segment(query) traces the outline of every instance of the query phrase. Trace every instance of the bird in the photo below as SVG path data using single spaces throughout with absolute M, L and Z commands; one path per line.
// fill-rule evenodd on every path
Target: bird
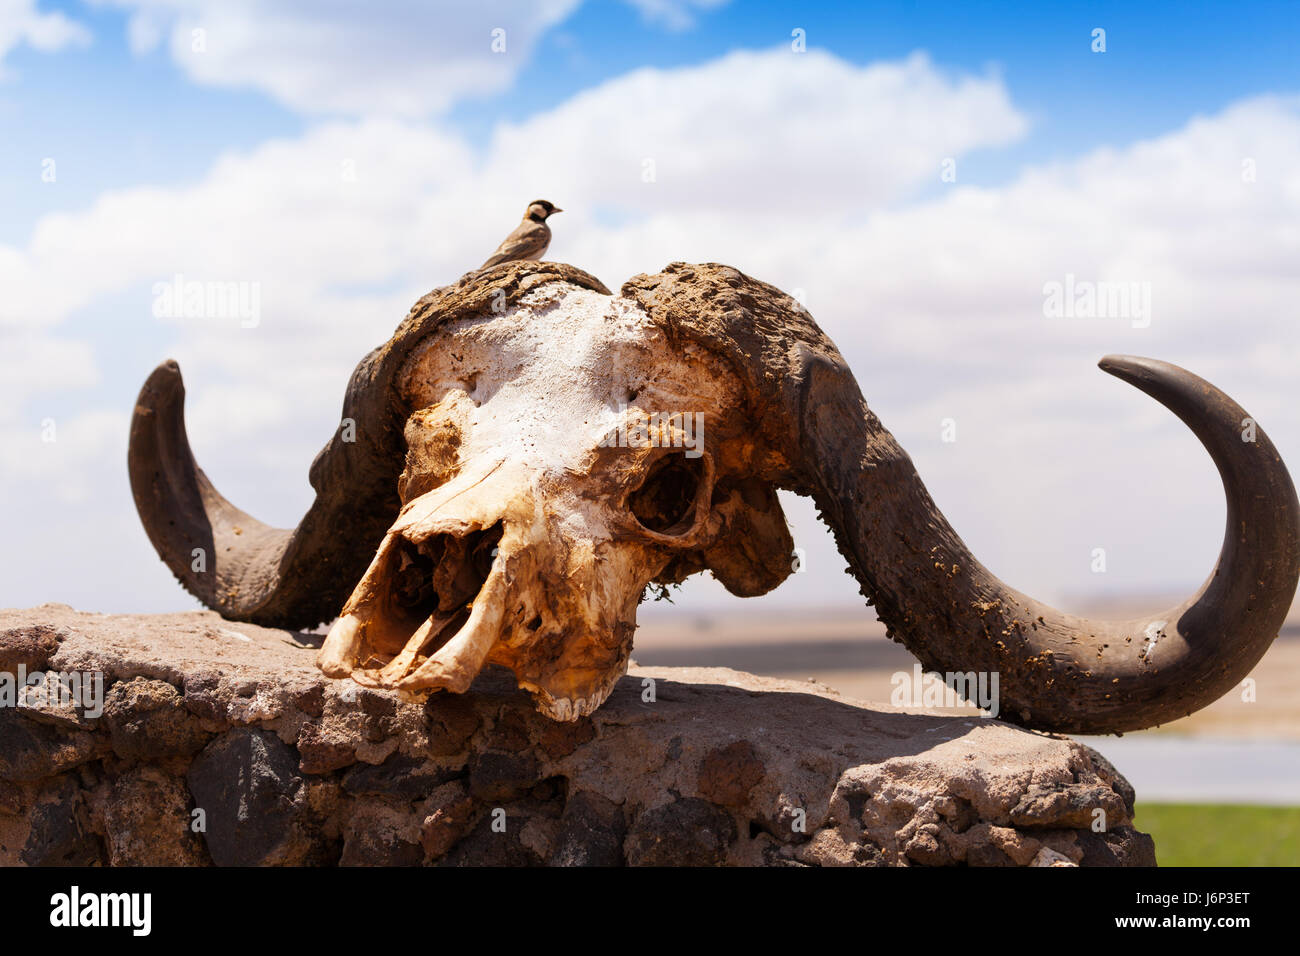
M 479 269 L 484 269 L 503 263 L 522 260 L 539 260 L 550 244 L 551 231 L 546 221 L 550 215 L 563 211 L 548 200 L 538 199 L 529 204 L 518 227 L 507 236 L 494 253 Z

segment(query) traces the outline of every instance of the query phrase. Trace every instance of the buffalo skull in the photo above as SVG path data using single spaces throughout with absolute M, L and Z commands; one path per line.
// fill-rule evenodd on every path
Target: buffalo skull
M 1224 477 L 1228 526 L 1218 566 L 1198 592 L 1177 608 L 1127 622 L 1098 622 L 1063 614 L 1007 587 L 977 562 L 934 505 L 905 452 L 869 410 L 845 361 L 803 308 L 782 292 L 725 266 L 673 264 L 661 274 L 636 276 L 614 297 L 594 278 L 567 265 L 525 262 L 484 269 L 420 299 L 389 341 L 366 357 L 351 377 L 340 428 L 310 469 L 317 500 L 295 530 L 270 529 L 225 501 L 193 461 L 183 423 L 183 386 L 174 361 L 155 369 L 137 401 L 128 458 L 136 504 L 156 550 L 190 592 L 227 617 L 272 626 L 308 627 L 336 618 L 317 659 L 325 674 L 406 693 L 464 692 L 486 663 L 508 667 L 546 715 L 568 721 L 598 708 L 627 667 L 638 605 L 648 586 L 674 583 L 707 568 L 736 595 L 760 595 L 780 583 L 791 569 L 792 544 L 775 492 L 780 487 L 814 497 L 865 597 L 889 628 L 930 670 L 998 672 L 1003 717 L 1029 727 L 1065 732 L 1123 732 L 1178 718 L 1218 698 L 1250 671 L 1278 631 L 1300 578 L 1300 506 L 1286 468 L 1262 429 L 1241 440 L 1245 412 L 1223 393 L 1183 369 L 1151 359 L 1108 357 L 1100 365 L 1172 409 L 1202 441 Z M 212 560 L 202 571 L 190 560 L 198 548 Z

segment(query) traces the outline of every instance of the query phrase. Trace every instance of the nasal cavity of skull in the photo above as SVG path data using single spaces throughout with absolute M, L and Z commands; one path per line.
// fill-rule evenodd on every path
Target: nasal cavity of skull
M 677 453 L 662 456 L 651 465 L 642 483 L 628 498 L 629 507 L 640 524 L 649 531 L 666 535 L 682 535 L 693 526 L 696 500 L 704 477 L 703 457 L 689 458 L 683 454 Z
M 461 536 L 446 534 L 434 536 L 418 544 L 403 539 L 398 546 L 397 564 L 389 592 L 389 607 L 405 630 L 412 631 L 434 614 L 450 614 L 467 609 L 478 595 L 491 570 L 502 533 L 502 525 L 498 525 Z

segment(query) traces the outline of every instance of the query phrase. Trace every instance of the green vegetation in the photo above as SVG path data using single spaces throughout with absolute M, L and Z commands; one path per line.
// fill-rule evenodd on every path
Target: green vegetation
M 1136 809 L 1136 827 L 1154 838 L 1158 864 L 1162 867 L 1207 866 L 1300 866 L 1300 807 L 1191 804 L 1159 804 L 1138 802 Z

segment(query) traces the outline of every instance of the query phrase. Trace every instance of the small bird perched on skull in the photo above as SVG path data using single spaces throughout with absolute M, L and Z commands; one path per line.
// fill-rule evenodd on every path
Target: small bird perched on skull
M 546 221 L 550 215 L 564 211 L 547 200 L 539 199 L 530 203 L 519 226 L 507 236 L 494 253 L 480 268 L 484 269 L 503 263 L 522 260 L 539 260 L 548 248 L 552 233 Z

